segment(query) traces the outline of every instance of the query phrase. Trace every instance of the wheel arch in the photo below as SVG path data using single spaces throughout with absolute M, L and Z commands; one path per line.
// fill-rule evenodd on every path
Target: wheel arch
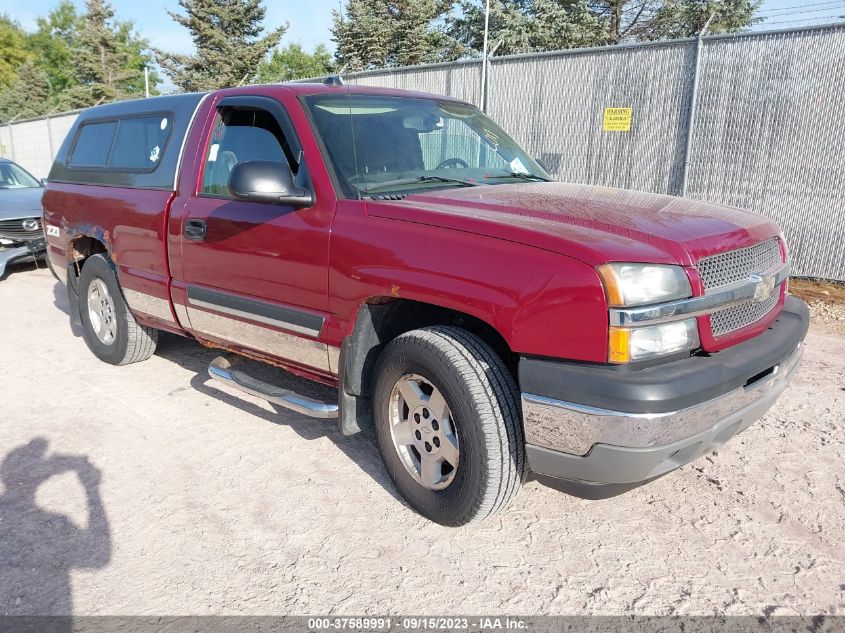
M 113 261 L 110 245 L 108 240 L 104 233 L 97 232 L 92 233 L 77 233 L 68 239 L 66 256 L 68 264 L 68 274 L 78 278 L 85 261 L 93 255 L 99 254 L 103 254 Z
M 464 312 L 432 303 L 388 296 L 375 296 L 369 298 L 359 306 L 351 335 L 344 338 L 341 348 L 339 367 L 341 389 L 348 395 L 358 397 L 368 397 L 371 385 L 373 371 L 378 356 L 385 345 L 399 335 L 412 330 L 435 325 L 450 325 L 459 327 L 476 335 L 489 345 L 502 360 L 510 373 L 516 377 L 518 359 L 505 338 L 494 326 L 482 319 Z
M 108 242 L 103 235 L 83 233 L 77 233 L 67 240 L 66 253 L 66 284 L 71 320 L 74 325 L 81 325 L 81 321 L 79 309 L 79 283 L 81 272 L 85 262 L 93 255 L 102 254 L 111 259 L 111 254 Z
M 339 399 L 340 409 L 339 422 L 341 431 L 348 436 L 373 423 L 369 399 L 376 362 L 384 346 L 399 335 L 412 330 L 433 325 L 451 325 L 463 328 L 475 334 L 485 341 L 502 360 L 510 373 L 516 378 L 517 374 L 518 358 L 500 332 L 490 324 L 475 316 L 450 308 L 427 302 L 387 296 L 374 296 L 367 299 L 359 306 L 351 334 L 345 337 L 341 345 L 339 361 Z

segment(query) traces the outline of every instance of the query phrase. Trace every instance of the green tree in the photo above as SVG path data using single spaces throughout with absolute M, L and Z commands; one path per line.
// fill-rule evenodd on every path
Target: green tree
M 319 77 L 331 73 L 333 68 L 332 56 L 324 44 L 319 44 L 312 53 L 305 52 L 299 43 L 292 43 L 281 49 L 275 49 L 269 58 L 260 64 L 256 79 L 260 83 L 276 83 L 298 79 Z
M 757 0 L 589 0 L 589 6 L 592 12 L 607 24 L 607 44 L 688 37 L 698 34 L 712 13 L 714 17 L 707 32 L 712 34 L 739 31 L 761 20 L 753 16 L 762 3 Z
M 145 84 L 144 73 L 145 66 L 149 68 L 148 77 L 151 96 L 158 95 L 158 75 L 155 69 L 154 59 L 147 40 L 138 36 L 134 29 L 133 22 L 117 22 L 116 34 L 119 47 L 125 56 L 125 67 L 129 73 L 123 88 L 132 98 L 144 95 Z
M 583 0 L 490 0 L 490 35 L 488 45 L 491 50 L 494 46 L 498 55 L 543 51 L 596 45 L 604 42 L 606 29 L 605 22 L 591 11 Z M 475 55 L 482 54 L 485 13 L 484 5 L 474 0 L 463 0 L 458 16 L 450 20 L 450 29 L 454 37 Z
M 30 53 L 25 49 L 26 33 L 18 24 L 5 14 L 0 14 L 0 86 L 7 86 L 13 83 L 17 76 L 18 68 L 31 57 Z
M 143 96 L 143 68 L 150 58 L 142 52 L 147 48 L 147 41 L 135 35 L 131 23 L 114 21 L 114 12 L 107 0 L 87 0 L 85 13 L 79 21 L 75 41 L 72 50 L 74 74 L 70 86 L 55 97 L 60 108 L 86 107 L 98 103 Z
M 342 71 L 389 67 L 455 60 L 464 53 L 464 49 L 447 31 L 447 22 L 453 0 L 349 0 L 343 13 L 333 11 L 333 39 L 337 43 L 336 62 Z
M 701 32 L 711 15 L 714 16 L 708 27 L 707 34 L 730 33 L 740 31 L 755 23 L 759 23 L 763 19 L 755 16 L 762 3 L 758 0 L 675 0 L 666 3 L 656 12 L 653 26 L 652 39 L 674 39 L 694 36 Z
M 0 91 L 0 122 L 8 121 L 14 118 L 24 119 L 41 115 L 49 111 L 49 83 L 47 73 L 36 65 L 32 60 L 28 60 L 18 68 L 17 75 L 10 85 Z
M 77 47 L 79 19 L 75 6 L 68 0 L 62 0 L 46 17 L 37 17 L 37 29 L 27 37 L 26 47 L 33 54 L 35 65 L 47 74 L 51 96 L 59 93 L 77 82 L 73 51 Z
M 187 55 L 167 52 L 156 49 L 155 53 L 159 64 L 177 86 L 185 91 L 203 91 L 240 85 L 255 76 L 261 62 L 270 50 L 278 44 L 288 25 L 279 26 L 262 36 L 266 11 L 261 0 L 179 0 L 179 4 L 185 11 L 185 15 L 167 11 L 175 21 L 190 30 L 197 54 Z

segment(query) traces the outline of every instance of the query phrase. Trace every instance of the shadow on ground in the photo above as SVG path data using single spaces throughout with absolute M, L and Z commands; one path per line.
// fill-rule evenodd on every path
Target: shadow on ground
M 0 500 L 0 615 L 64 615 L 72 613 L 72 598 L 69 574 L 72 569 L 94 569 L 104 567 L 111 558 L 111 539 L 109 526 L 99 491 L 100 473 L 84 456 L 47 454 L 48 441 L 39 437 L 10 451 L 0 462 L 0 480 L 5 488 Z M 76 473 L 85 490 L 88 510 L 87 528 L 80 528 L 64 515 L 46 511 L 36 505 L 36 494 L 40 486 L 50 478 L 66 472 Z M 50 631 L 72 630 L 71 622 L 53 622 Z
M 336 444 L 346 455 L 396 499 L 401 501 L 383 465 L 375 443 L 375 436 L 368 430 L 353 436 L 345 436 L 341 433 L 335 420 L 322 420 L 309 418 L 270 403 L 274 413 L 253 403 L 216 388 L 207 371 L 209 363 L 220 354 L 220 350 L 206 348 L 193 339 L 179 336 L 165 332 L 160 332 L 156 355 L 195 373 L 190 382 L 190 387 L 201 393 L 270 423 L 286 425 L 304 439 L 308 441 L 326 437 Z M 337 391 L 260 362 L 248 360 L 238 368 L 261 380 L 325 402 L 337 402 Z M 66 288 L 58 282 L 53 285 L 54 305 L 69 316 L 69 307 Z M 82 327 L 68 323 L 74 336 L 82 337 Z M 189 387 L 177 387 L 171 395 Z
M 66 315 L 68 316 L 68 322 L 69 328 L 72 334 L 80 339 L 83 335 L 82 325 L 73 322 L 70 317 L 69 299 L 67 293 L 67 288 L 61 283 L 57 281 L 53 286 L 54 305 Z
M 190 388 L 265 421 L 289 427 L 305 440 L 310 441 L 325 437 L 329 439 L 350 459 L 397 500 L 404 502 L 396 491 L 382 463 L 372 431 L 367 430 L 352 436 L 345 436 L 340 431 L 336 420 L 321 420 L 307 417 L 270 403 L 273 412 L 249 401 L 216 388 L 214 382 L 208 375 L 208 364 L 222 352 L 204 347 L 194 340 L 161 331 L 156 355 L 175 363 L 196 374 L 190 379 Z M 337 402 L 337 391 L 261 362 L 247 360 L 237 368 L 254 377 L 282 388 L 288 389 L 312 398 L 328 402 Z M 186 387 L 174 389 L 173 394 Z

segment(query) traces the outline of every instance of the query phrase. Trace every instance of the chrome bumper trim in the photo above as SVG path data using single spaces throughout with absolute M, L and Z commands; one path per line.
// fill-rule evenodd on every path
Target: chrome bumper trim
M 717 398 L 677 411 L 653 414 L 637 414 L 597 408 L 548 398 L 528 393 L 522 393 L 523 421 L 526 443 L 576 455 L 586 455 L 595 444 L 640 448 L 664 445 L 696 434 L 716 424 L 721 420 L 746 408 L 760 411 L 755 405 L 764 397 L 773 402 L 783 392 L 800 363 L 804 347 L 800 343 L 791 355 L 773 369 L 772 373 L 748 386 L 733 390 Z
M 773 290 L 789 277 L 790 268 L 788 262 L 763 274 L 755 274 L 742 281 L 706 294 L 702 296 L 679 300 L 656 305 L 633 308 L 617 308 L 609 310 L 609 322 L 611 326 L 632 326 L 652 324 L 699 316 L 753 299 L 761 284 L 771 284 Z

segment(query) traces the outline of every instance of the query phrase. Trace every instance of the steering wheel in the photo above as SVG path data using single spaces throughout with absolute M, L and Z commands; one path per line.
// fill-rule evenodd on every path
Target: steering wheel
M 439 163 L 435 169 L 441 169 L 458 167 L 469 168 L 468 163 L 462 159 L 457 157 L 452 157 L 454 158 L 449 158 Z

